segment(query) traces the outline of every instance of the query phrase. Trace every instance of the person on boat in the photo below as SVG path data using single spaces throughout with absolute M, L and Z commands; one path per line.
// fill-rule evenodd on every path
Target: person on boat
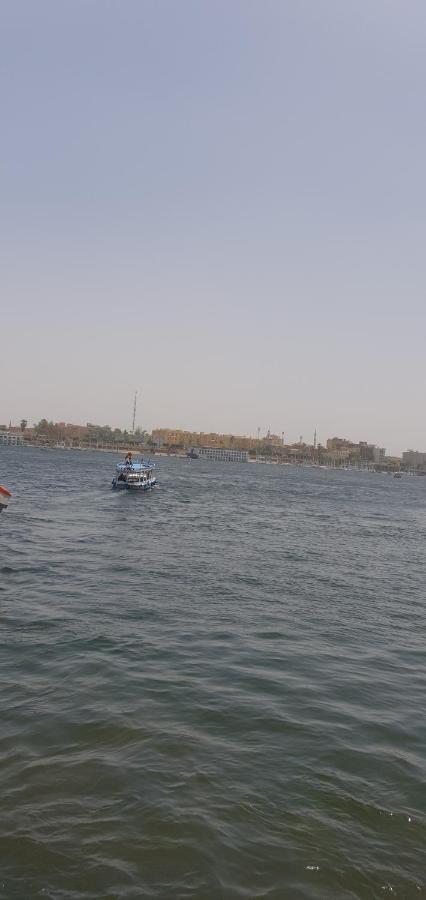
M 125 458 L 125 465 L 129 467 L 131 467 L 133 464 L 132 453 L 131 451 L 128 451 Z

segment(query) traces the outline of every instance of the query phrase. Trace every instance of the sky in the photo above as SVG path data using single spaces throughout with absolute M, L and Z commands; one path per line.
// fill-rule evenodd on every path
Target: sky
M 131 427 L 134 390 L 138 390 L 137 426 L 148 429 L 163 426 L 256 435 L 269 429 L 289 441 L 337 435 L 376 443 L 396 454 L 407 448 L 426 449 L 425 391 L 426 5 L 420 0 L 116 0 L 0 0 L 0 297 L 1 309 L 0 422 L 51 420 Z

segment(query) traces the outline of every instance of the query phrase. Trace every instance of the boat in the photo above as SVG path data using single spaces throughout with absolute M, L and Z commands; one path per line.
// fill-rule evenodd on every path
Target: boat
M 398 478 L 398 479 L 402 478 L 402 474 L 398 471 L 394 473 L 394 478 Z
M 156 485 L 157 481 L 155 475 L 155 464 L 150 461 L 125 459 L 116 465 L 116 473 L 112 481 L 112 489 L 119 490 L 146 491 L 151 489 Z
M 0 485 L 0 513 L 7 508 L 10 499 L 12 495 L 4 486 Z

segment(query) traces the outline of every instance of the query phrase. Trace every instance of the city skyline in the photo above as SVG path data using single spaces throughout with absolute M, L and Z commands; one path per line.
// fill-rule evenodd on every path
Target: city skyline
M 288 446 L 305 446 L 313 448 L 336 449 L 343 445 L 364 446 L 377 449 L 381 456 L 386 454 L 388 458 L 401 458 L 404 454 L 411 453 L 425 455 L 424 450 L 406 447 L 398 453 L 383 447 L 377 441 L 351 436 L 340 437 L 334 432 L 322 438 L 315 427 L 312 436 L 300 434 L 296 439 L 284 431 L 274 433 L 270 428 L 264 432 L 259 426 L 255 433 L 241 433 L 235 430 L 227 431 L 199 430 L 179 427 L 157 426 L 150 429 L 142 427 L 136 422 L 130 427 L 121 428 L 115 423 L 70 423 L 62 419 L 55 421 L 43 417 L 34 423 L 24 418 L 17 422 L 2 423 L 0 429 L 15 432 L 22 431 L 24 435 L 28 436 L 37 429 L 39 431 L 42 423 L 57 430 L 63 429 L 63 433 L 76 439 L 85 432 L 92 430 L 108 431 L 113 435 L 115 431 L 129 438 L 144 434 L 153 438 L 157 435 L 161 436 L 160 444 L 164 436 L 166 444 L 173 443 L 173 439 L 184 441 L 189 447 L 192 439 L 205 437 L 204 445 L 208 446 L 218 438 L 230 438 L 242 447 L 255 445 L 255 443 Z M 194 445 L 203 446 L 202 442 L 195 440 Z
M 0 372 L 2 419 L 38 421 L 47 411 L 53 420 L 131 423 L 133 390 L 139 388 L 140 424 L 149 430 L 165 422 L 186 428 L 256 434 L 258 427 L 298 435 L 365 434 L 398 455 L 407 447 L 426 448 L 426 422 L 423 415 L 425 305 L 424 234 L 426 124 L 424 118 L 426 8 L 415 0 L 407 11 L 399 4 L 335 2 L 283 4 L 277 0 L 176 4 L 172 2 L 115 4 L 18 0 L 1 11 L 3 136 L 0 152 L 3 177 L 1 214 L 3 315 Z

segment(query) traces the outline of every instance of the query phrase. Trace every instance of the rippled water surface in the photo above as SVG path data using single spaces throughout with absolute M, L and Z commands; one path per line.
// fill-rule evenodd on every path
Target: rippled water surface
M 286 467 L 224 464 L 164 458 L 157 460 L 159 489 L 141 497 L 109 490 L 115 457 L 106 453 L 30 450 L 0 449 L 0 481 L 13 490 L 13 502 L 0 519 L 0 686 L 0 896 L 6 898 L 231 898 L 426 898 L 426 761 L 425 595 L 426 479 Z

